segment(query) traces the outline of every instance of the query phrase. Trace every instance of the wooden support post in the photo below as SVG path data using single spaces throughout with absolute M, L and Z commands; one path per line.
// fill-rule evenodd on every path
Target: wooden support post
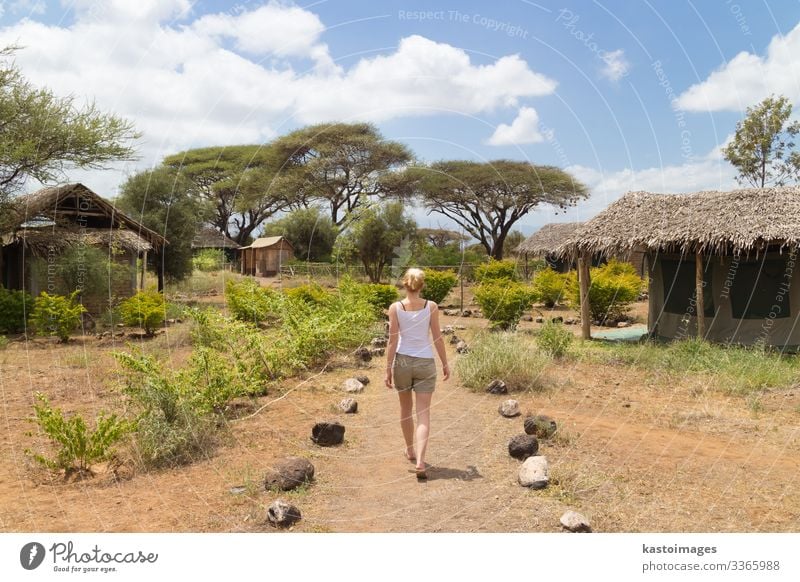
M 586 340 L 591 339 L 591 320 L 589 296 L 590 279 L 589 268 L 590 257 L 584 254 L 578 257 L 578 270 L 580 301 L 580 309 L 582 333 L 582 338 Z
M 145 290 L 145 276 L 147 264 L 147 250 L 144 250 L 142 256 L 142 264 L 140 278 L 140 282 L 139 286 L 140 290 Z
M 704 283 L 703 256 L 699 249 L 696 252 L 696 307 L 697 329 L 697 337 L 704 340 L 705 334 Z

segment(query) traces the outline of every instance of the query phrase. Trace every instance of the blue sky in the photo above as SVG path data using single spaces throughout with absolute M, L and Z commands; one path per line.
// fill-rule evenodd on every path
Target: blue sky
M 218 144 L 262 142 L 298 126 L 318 121 L 364 119 L 375 122 L 386 137 L 406 142 L 421 159 L 523 159 L 567 168 L 592 188 L 592 199 L 561 215 L 546 207 L 525 218 L 519 226 L 526 234 L 553 220 L 587 219 L 629 189 L 675 192 L 735 188 L 732 169 L 718 154 L 745 109 L 771 93 L 783 93 L 800 106 L 800 67 L 793 56 L 800 53 L 800 2 L 668 1 L 618 2 L 509 0 L 498 2 L 328 0 L 314 3 L 163 0 L 72 0 L 68 1 L 8 0 L 0 3 L 0 43 L 25 45 L 16 59 L 27 77 L 60 93 L 95 100 L 99 106 L 130 118 L 144 134 L 140 160 L 103 172 L 72 172 L 70 176 L 111 197 L 126 176 L 180 149 Z M 417 211 L 420 222 L 441 222 Z

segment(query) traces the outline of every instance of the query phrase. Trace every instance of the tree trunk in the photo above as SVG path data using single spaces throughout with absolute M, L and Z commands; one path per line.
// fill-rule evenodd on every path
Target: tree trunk
M 157 289 L 159 292 L 163 292 L 164 286 L 164 256 L 163 250 L 157 254 L 157 267 L 156 269 L 158 277 L 158 285 Z

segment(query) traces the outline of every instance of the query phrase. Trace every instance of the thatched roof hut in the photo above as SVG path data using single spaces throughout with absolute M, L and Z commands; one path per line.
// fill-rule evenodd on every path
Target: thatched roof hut
M 215 228 L 210 226 L 204 226 L 199 229 L 194 238 L 191 245 L 192 249 L 200 250 L 201 249 L 215 249 L 234 250 L 240 248 L 239 244 L 225 235 Z
M 640 251 L 646 252 L 649 277 L 649 330 L 652 335 L 668 338 L 678 338 L 696 335 L 714 341 L 748 344 L 761 343 L 786 349 L 800 347 L 800 269 L 795 269 L 796 252 L 800 242 L 800 186 L 778 188 L 742 189 L 728 192 L 712 191 L 683 194 L 628 193 L 578 229 L 572 242 L 559 249 L 560 256 L 585 258 L 592 255 L 618 256 Z
M 534 256 L 545 256 L 549 254 L 556 254 L 562 249 L 564 245 L 572 241 L 576 232 L 583 223 L 581 222 L 571 222 L 567 223 L 550 223 L 543 226 L 536 232 L 531 235 L 516 248 L 517 254 L 526 254 Z
M 136 291 L 135 261 L 147 251 L 160 248 L 167 244 L 166 239 L 118 210 L 109 202 L 82 184 L 74 183 L 52 187 L 46 187 L 32 193 L 21 195 L 12 200 L 3 218 L 0 234 L 0 284 L 8 288 L 23 289 L 35 295 L 46 288 L 52 292 L 53 280 L 43 281 L 38 274 L 37 262 L 46 261 L 49 266 L 70 247 L 97 247 L 106 249 L 115 262 L 126 265 L 131 271 L 131 277 L 108 291 L 107 295 L 126 296 Z

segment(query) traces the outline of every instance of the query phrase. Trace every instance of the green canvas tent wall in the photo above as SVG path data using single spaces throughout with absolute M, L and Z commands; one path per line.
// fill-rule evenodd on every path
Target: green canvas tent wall
M 714 191 L 680 194 L 628 193 L 579 228 L 571 243 L 560 250 L 564 258 L 599 253 L 609 256 L 622 256 L 636 252 L 646 252 L 649 283 L 648 329 L 652 336 L 673 339 L 696 336 L 698 327 L 696 256 L 701 258 L 705 330 L 704 337 L 710 341 L 748 345 L 759 344 L 796 350 L 800 343 L 800 264 L 795 264 L 800 241 L 800 186 L 779 188 L 747 189 L 724 192 Z

